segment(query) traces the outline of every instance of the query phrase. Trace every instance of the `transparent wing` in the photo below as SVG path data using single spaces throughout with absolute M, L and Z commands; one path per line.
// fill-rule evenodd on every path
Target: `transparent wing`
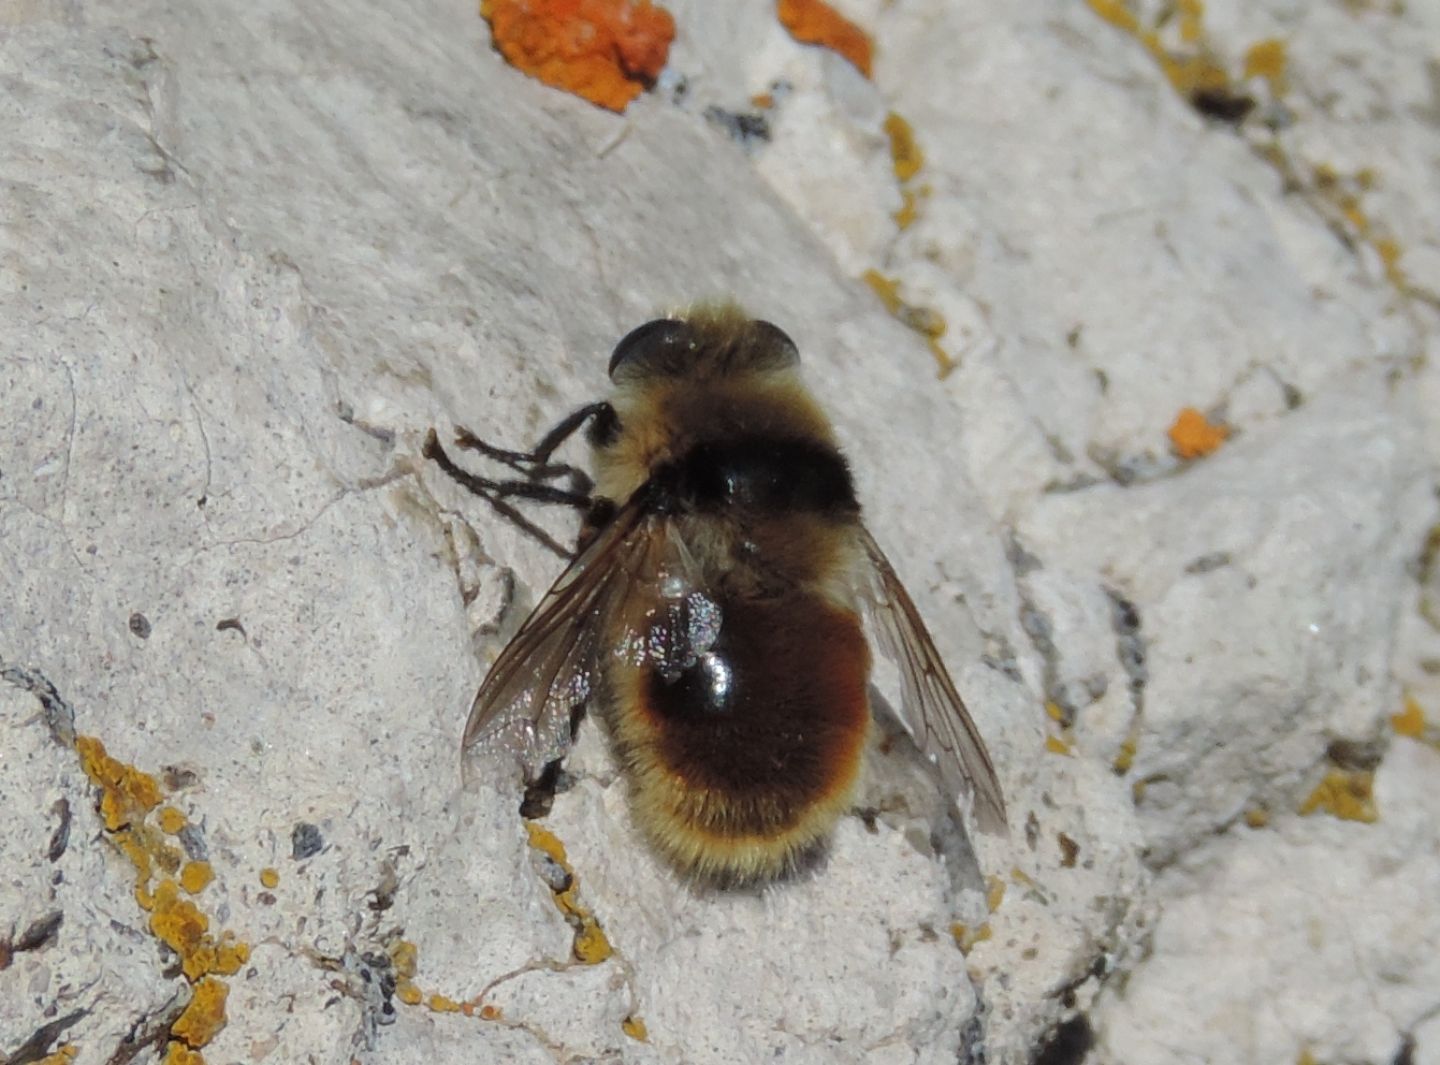
M 561 756 L 570 744 L 572 712 L 592 695 L 598 682 L 601 663 L 600 642 L 604 639 L 607 622 L 634 584 L 653 532 L 654 518 L 646 518 L 638 501 L 621 508 L 562 573 L 493 664 L 476 695 L 463 736 L 462 747 L 512 753 L 522 764 L 528 776 L 534 777 L 546 763 Z
M 636 663 L 650 658 L 661 664 L 685 660 L 718 631 L 718 610 L 706 611 L 709 600 L 695 590 L 691 564 L 670 521 L 649 511 L 638 496 L 622 507 L 561 574 L 490 669 L 475 697 L 461 746 L 514 755 L 532 780 L 547 763 L 563 755 L 572 741 L 572 714 L 596 692 L 608 656 L 624 657 Z
M 859 592 L 876 646 L 899 668 L 902 687 L 902 720 L 927 757 L 936 763 L 948 790 L 970 794 L 978 826 L 987 833 L 1002 834 L 1006 831 L 1006 816 L 1002 792 L 990 758 L 979 733 L 953 683 L 914 604 L 880 547 L 862 526 L 859 533 L 868 559 Z

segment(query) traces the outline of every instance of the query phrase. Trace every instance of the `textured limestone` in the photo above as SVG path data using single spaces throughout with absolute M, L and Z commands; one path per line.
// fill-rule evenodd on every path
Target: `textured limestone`
M 681 33 L 661 92 L 612 117 L 507 70 L 468 6 L 244 3 L 198 8 L 152 3 L 17 6 L 0 41 L 0 559 L 2 699 L 0 935 L 62 911 L 57 938 L 0 970 L 0 1052 L 11 1053 L 50 1019 L 88 1010 L 56 1038 L 84 1065 L 107 1061 L 129 1032 L 160 1032 L 188 994 L 135 902 L 133 865 L 107 843 L 74 752 L 53 738 L 28 678 L 44 677 L 115 756 L 161 777 L 217 873 L 196 905 L 252 945 L 210 1060 L 819 1062 L 1027 1061 L 1062 1016 L 1093 1016 L 1098 1060 L 1174 1062 L 1200 1037 L 1208 1060 L 1389 1060 L 1408 1038 L 1419 1062 L 1437 1055 L 1428 925 L 1409 900 L 1434 894 L 1433 752 L 1389 736 L 1401 683 L 1436 707 L 1434 629 L 1412 602 L 1440 437 L 1434 416 L 1435 170 L 1423 72 L 1428 10 L 1393 16 L 1342 5 L 1214 7 L 1207 29 L 1227 57 L 1266 32 L 1295 34 L 1295 158 L 1382 173 L 1365 209 L 1402 236 L 1408 289 L 1387 274 L 1373 241 L 1342 239 L 1313 188 L 1295 194 L 1244 133 L 1200 119 L 1135 41 L 1079 3 L 1060 9 L 855 0 L 841 6 L 877 36 L 876 83 L 782 33 L 768 3 L 672 4 Z M 508 780 L 462 782 L 457 737 L 483 667 L 561 562 L 417 458 L 431 424 L 520 444 L 602 389 L 608 346 L 655 310 L 726 292 L 791 331 L 851 453 L 872 526 L 918 600 L 995 755 L 1012 813 L 1009 839 L 956 836 L 932 781 L 902 743 L 877 760 L 865 791 L 882 816 L 846 819 L 818 875 L 753 897 L 692 893 L 652 860 L 634 835 L 604 737 L 587 725 L 549 820 L 614 954 L 588 967 L 527 843 Z M 1330 765 L 1336 740 L 1379 760 L 1376 825 L 1293 814 Z M 892 318 L 855 276 L 872 267 L 949 326 L 937 341 L 960 366 L 941 382 L 924 339 Z M 883 118 L 892 109 L 909 119 L 925 154 L 917 221 L 902 232 Z M 1186 466 L 1170 454 L 1164 430 L 1185 405 L 1225 420 L 1233 432 L 1219 453 Z M 707 108 L 742 109 L 772 90 L 771 139 L 734 145 Z M 68 849 L 49 858 L 60 799 L 73 816 Z

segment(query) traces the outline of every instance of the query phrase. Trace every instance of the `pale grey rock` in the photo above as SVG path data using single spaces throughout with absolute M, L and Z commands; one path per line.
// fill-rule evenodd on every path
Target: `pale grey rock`
M 3 211 L 0 283 L 0 660 L 54 682 L 85 732 L 144 769 L 184 771 L 174 795 L 218 876 L 196 901 L 256 949 L 236 976 L 212 1060 L 869 1062 L 1026 1061 L 1068 1010 L 1095 1010 L 1103 1055 L 1157 1046 L 1182 1027 L 1165 993 L 1200 977 L 1212 1008 L 1242 1018 L 1272 975 L 1296 975 L 1291 1004 L 1321 1047 L 1377 1063 L 1406 1032 L 1433 1058 L 1433 975 L 1351 876 L 1339 892 L 1370 975 L 1393 983 L 1349 1033 L 1315 1020 L 1314 1003 L 1344 1012 L 1369 985 L 1334 966 L 1323 988 L 1289 925 L 1274 959 L 1213 983 L 1228 907 L 1268 899 L 1280 916 L 1298 876 L 1353 852 L 1399 897 L 1431 874 L 1404 846 L 1427 838 L 1420 820 L 1357 826 L 1280 817 L 1281 848 L 1233 823 L 1253 803 L 1291 810 L 1318 777 L 1331 739 L 1376 740 L 1399 703 L 1394 636 L 1426 522 L 1436 443 L 1433 370 L 1412 377 L 1413 358 L 1435 350 L 1433 315 L 1387 286 L 1373 254 L 1347 246 L 1232 132 L 1206 124 L 1172 91 L 1137 44 L 1078 4 L 1061 10 L 856 0 L 843 8 L 877 33 L 876 84 L 775 27 L 769 2 L 674 5 L 681 31 L 664 91 L 612 117 L 506 69 L 469 7 L 249 3 L 193 8 L 153 2 L 15 7 L 0 45 Z M 852 455 L 872 525 L 920 604 L 997 761 L 1012 815 L 1009 839 L 957 837 L 931 779 L 903 747 L 877 759 L 865 792 L 891 800 L 872 832 L 848 817 L 816 876 L 748 897 L 687 891 L 643 850 L 600 730 L 587 724 L 550 819 L 615 955 L 588 968 L 531 857 L 508 778 L 462 784 L 457 737 L 484 667 L 562 563 L 417 458 L 426 428 L 460 425 L 517 445 L 604 389 L 604 355 L 617 336 L 658 310 L 728 293 L 792 333 Z M 131 894 L 133 872 L 104 842 L 76 761 L 48 736 L 33 695 L 7 694 L 0 782 L 13 809 L 0 916 L 63 909 L 59 940 L 0 972 L 0 1051 L 16 1048 L 46 1011 L 91 1010 L 67 1033 L 82 1065 L 104 1061 L 137 1019 L 163 1017 L 184 997 Z M 1423 167 L 1420 11 L 1360 49 L 1372 73 L 1389 49 L 1409 74 L 1397 97 L 1373 73 L 1355 91 L 1403 143 L 1404 178 L 1387 187 L 1418 284 L 1434 251 L 1433 169 Z M 943 314 L 956 372 L 936 383 L 931 353 L 853 278 L 870 265 L 899 280 L 905 299 Z M 901 234 L 886 228 L 898 199 L 881 122 L 890 108 L 910 119 L 927 157 L 920 220 Z M 414 1007 L 374 991 L 399 942 L 416 944 L 415 991 L 499 1007 L 495 1020 Z M 1236 55 L 1254 17 L 1299 20 L 1315 44 L 1317 84 L 1345 67 L 1341 5 L 1310 13 L 1229 14 Z M 1235 435 L 1217 455 L 1187 467 L 1170 455 L 1164 431 L 1183 405 L 1227 418 Z M 705 108 L 740 109 L 780 81 L 770 143 L 728 144 Z M 1381 763 L 1381 810 L 1413 804 L 1423 756 Z M 50 808 L 65 797 L 76 821 L 62 886 L 49 882 Z M 1073 722 L 1070 757 L 1046 750 L 1048 700 Z M 293 857 L 298 822 L 319 829 L 319 852 Z M 1190 913 L 1212 921 L 1210 941 L 1178 931 Z M 1418 650 L 1400 664 L 1408 685 L 1424 678 Z M 1215 1053 L 1247 1048 L 1221 1025 Z M 553 514 L 539 521 L 561 540 L 573 525 Z M 648 1044 L 620 1028 L 643 1019 Z
M 1154 929 L 1150 957 L 1137 965 L 1124 986 L 1095 1012 L 1104 1061 L 1203 1061 L 1217 1064 L 1298 1060 L 1392 1062 L 1435 1009 L 1435 989 L 1440 986 L 1440 918 L 1433 903 L 1440 886 L 1437 778 L 1440 754 L 1418 742 L 1396 740 L 1376 778 L 1377 824 L 1347 822 L 1324 816 L 1279 818 L 1267 828 L 1226 836 L 1196 848 L 1163 873 L 1154 888 L 1166 902 Z

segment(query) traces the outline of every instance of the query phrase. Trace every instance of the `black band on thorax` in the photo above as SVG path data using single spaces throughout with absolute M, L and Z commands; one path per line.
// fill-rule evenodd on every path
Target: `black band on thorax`
M 738 436 L 699 443 L 676 462 L 657 468 L 651 479 L 657 508 L 662 511 L 686 510 L 704 512 L 736 507 L 769 513 L 850 513 L 858 509 L 849 468 L 840 452 L 826 442 L 800 437 Z

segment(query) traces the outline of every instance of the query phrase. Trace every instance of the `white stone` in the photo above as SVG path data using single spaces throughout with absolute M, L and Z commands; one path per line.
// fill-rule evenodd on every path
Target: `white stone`
M 1435 640 L 1409 606 L 1439 446 L 1435 336 L 1436 185 L 1425 73 L 1434 11 L 1356 11 L 1344 5 L 1209 5 L 1217 54 L 1233 60 L 1260 35 L 1295 34 L 1294 158 L 1380 173 L 1364 210 L 1400 238 L 1410 293 L 1387 282 L 1374 243 L 1346 246 L 1310 188 L 1294 196 L 1245 137 L 1200 119 L 1137 42 L 1078 3 L 1061 8 L 847 0 L 842 9 L 876 34 L 876 82 L 777 28 L 770 2 L 674 5 L 680 31 L 668 90 L 611 116 L 506 68 L 469 5 L 146 3 L 11 4 L 0 53 L 0 588 L 0 666 L 47 679 L 119 759 L 191 780 L 168 797 L 197 827 L 217 876 L 196 903 L 255 948 L 236 976 L 212 1060 L 776 1062 L 923 1062 L 1027 1060 L 1071 1007 L 1093 1012 L 1101 1059 L 1132 1062 L 1199 1038 L 1218 1061 L 1326 1058 L 1388 1063 L 1407 1032 L 1421 1061 L 1436 1060 L 1436 980 L 1415 898 L 1434 897 L 1432 752 L 1398 740 L 1380 766 L 1377 826 L 1293 818 L 1335 739 L 1382 740 L 1404 684 L 1428 699 Z M 903 744 L 876 761 L 865 791 L 891 802 L 871 831 L 849 816 L 815 876 L 747 897 L 690 891 L 643 849 L 601 730 L 587 723 L 549 820 L 616 954 L 586 968 L 526 846 L 512 782 L 462 782 L 458 737 L 484 668 L 563 563 L 419 458 L 426 431 L 459 425 L 519 445 L 605 388 L 604 357 L 617 337 L 656 311 L 727 293 L 791 333 L 850 453 L 871 526 L 914 595 L 996 760 L 1011 814 L 1009 838 L 956 839 L 930 776 Z M 167 1017 L 184 999 L 93 811 L 94 792 L 11 672 L 2 687 L 0 933 L 56 906 L 66 914 L 57 941 L 0 971 L 0 1052 L 11 1053 L 54 1012 L 91 1011 L 64 1033 L 82 1065 L 105 1062 L 136 1021 Z M 497 1020 L 401 1004 L 384 1024 L 374 976 L 402 940 L 417 945 L 420 993 L 499 1006 Z M 873 266 L 949 324 L 942 342 L 961 366 L 942 382 L 923 339 L 890 317 L 857 276 Z M 902 233 L 882 120 L 891 109 L 910 120 L 926 159 L 917 222 Z M 1234 432 L 1219 453 L 1185 466 L 1164 433 L 1187 405 L 1226 419 Z M 705 108 L 743 109 L 779 81 L 768 144 L 730 145 Z M 64 857 L 44 856 L 62 796 L 75 822 Z M 296 860 L 290 838 L 301 821 L 320 831 L 321 851 Z M 1263 833 L 1234 825 L 1255 804 L 1277 815 Z M 549 513 L 536 521 L 564 541 L 574 519 Z M 1063 738 L 1047 700 L 1075 717 Z M 1129 774 L 1111 769 L 1135 740 Z

